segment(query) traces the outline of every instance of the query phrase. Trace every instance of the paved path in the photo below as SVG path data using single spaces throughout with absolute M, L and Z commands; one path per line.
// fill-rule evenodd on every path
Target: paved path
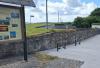
M 57 49 L 48 50 L 44 52 L 50 55 L 57 56 L 63 58 L 79 60 L 84 61 L 84 63 L 81 68 L 100 68 L 100 35 L 98 35 L 96 36 L 91 38 L 84 41 L 79 45 L 75 46 L 74 45 L 70 46 L 72 45 L 66 47 L 68 48 L 65 49 L 60 49 L 58 53 L 56 50 Z
M 41 68 L 42 67 L 42 63 L 39 62 L 36 57 L 33 56 L 35 55 L 28 55 L 28 62 L 26 62 L 23 60 L 23 56 L 18 56 L 20 57 L 16 56 L 18 57 L 13 57 L 5 59 L 3 59 L 1 60 L 0 58 L 0 68 Z

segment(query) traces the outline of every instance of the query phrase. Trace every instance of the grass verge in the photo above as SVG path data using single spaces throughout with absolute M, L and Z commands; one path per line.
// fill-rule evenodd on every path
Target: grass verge
M 44 62 L 44 63 L 50 61 L 57 59 L 59 58 L 55 56 L 51 56 L 43 53 L 36 53 L 35 56 L 38 60 Z

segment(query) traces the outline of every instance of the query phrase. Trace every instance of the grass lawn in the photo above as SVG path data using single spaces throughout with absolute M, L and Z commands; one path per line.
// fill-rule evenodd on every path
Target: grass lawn
M 30 36 L 40 34 L 45 33 L 51 31 L 44 28 L 32 28 L 30 27 L 26 29 L 28 30 L 25 32 L 27 32 L 27 36 Z
M 48 32 L 50 31 L 50 29 L 46 30 L 48 29 L 42 28 L 34 28 L 36 27 L 45 25 L 45 23 L 36 23 L 34 24 L 26 24 L 26 28 L 27 36 L 35 35 Z
M 44 23 L 32 23 L 30 24 L 30 23 L 25 26 L 36 28 L 35 27 L 47 25 Z
M 44 62 L 43 63 L 57 59 L 60 59 L 56 56 L 51 56 L 44 53 L 36 53 L 34 56 L 40 61 Z
M 38 34 L 46 33 L 46 32 L 53 32 L 53 31 L 63 31 L 64 30 L 65 31 L 66 29 L 46 29 L 46 28 L 35 28 L 35 27 L 44 26 L 45 25 L 45 23 L 26 24 L 26 32 L 27 32 L 27 36 L 38 35 Z M 67 30 L 67 31 L 73 31 L 73 30 Z M 53 25 L 53 23 L 50 24 L 48 25 Z M 75 30 L 74 31 L 75 31 Z

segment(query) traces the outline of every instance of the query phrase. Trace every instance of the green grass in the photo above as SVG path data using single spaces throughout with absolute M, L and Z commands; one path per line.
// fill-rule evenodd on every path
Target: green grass
M 44 62 L 43 63 L 57 59 L 60 59 L 56 56 L 51 56 L 44 53 L 36 53 L 34 56 L 40 61 Z
M 27 28 L 27 32 L 26 30 L 27 34 L 27 36 L 37 35 L 40 34 L 44 33 L 49 32 L 49 30 L 42 28 Z
M 26 24 L 26 28 L 27 36 L 37 35 L 40 34 L 45 33 L 50 31 L 50 29 L 46 30 L 48 29 L 42 28 L 34 28 L 37 27 L 45 25 L 44 23 L 36 23 L 34 24 Z
M 44 23 L 37 23 L 33 24 L 26 24 L 26 28 L 27 36 L 39 35 L 40 34 L 48 32 L 55 32 L 56 31 L 57 32 L 62 31 L 66 31 L 66 29 L 52 29 L 40 28 L 36 28 L 34 27 L 44 26 L 46 24 Z M 52 23 L 48 25 L 53 25 L 53 23 Z M 72 31 L 74 30 L 70 30 L 68 31 Z
M 44 23 L 33 23 L 35 24 L 31 23 L 33 24 L 29 24 L 25 25 L 28 27 L 32 27 L 35 28 L 33 27 L 43 26 L 46 24 Z

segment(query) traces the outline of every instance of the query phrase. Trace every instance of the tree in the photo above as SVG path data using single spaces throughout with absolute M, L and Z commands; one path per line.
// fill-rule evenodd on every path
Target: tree
M 91 17 L 93 19 L 94 17 L 94 22 L 92 23 L 100 23 L 100 8 L 96 8 L 95 10 L 91 12 L 91 14 L 87 17 Z M 93 21 L 93 20 L 92 19 L 92 21 Z
M 84 18 L 86 23 L 87 23 L 89 27 L 92 27 L 92 23 L 96 23 L 97 22 L 96 17 L 92 16 L 90 16 L 85 18 Z
M 81 28 L 82 26 L 83 21 L 84 22 L 82 17 L 79 17 L 75 18 L 73 25 L 77 27 L 77 28 Z
M 77 27 L 78 28 L 91 28 L 93 22 L 94 23 L 100 23 L 100 8 L 97 8 L 92 12 L 91 13 L 89 16 L 84 18 L 80 17 L 75 18 L 73 25 Z
M 86 18 L 78 17 L 74 20 L 74 24 L 72 24 L 78 28 L 91 28 L 91 23 L 92 25 L 91 21 L 92 22 L 90 18 Z
M 90 16 L 100 16 L 100 8 L 96 8 L 93 12 L 91 12 Z
M 74 21 L 74 26 L 76 26 L 78 28 L 89 28 L 91 26 L 89 25 L 91 24 L 87 23 L 86 19 L 81 17 L 77 17 Z

